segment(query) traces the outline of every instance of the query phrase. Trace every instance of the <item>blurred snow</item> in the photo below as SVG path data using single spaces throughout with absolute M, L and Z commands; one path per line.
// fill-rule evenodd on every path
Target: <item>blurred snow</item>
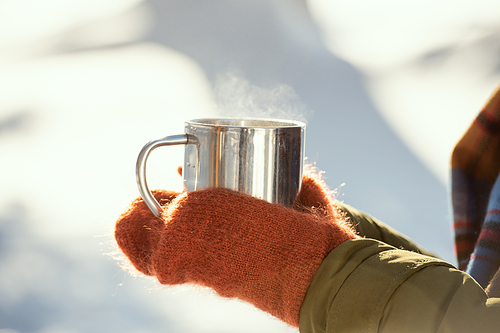
M 368 93 L 384 118 L 399 136 L 439 179 L 445 184 L 448 179 L 448 167 L 451 151 L 500 80 L 500 61 L 498 57 L 500 50 L 500 22 L 496 14 L 500 9 L 500 2 L 492 0 L 479 0 L 472 5 L 469 1 L 429 0 L 414 2 L 388 0 L 353 2 L 342 0 L 332 1 L 308 0 L 309 8 L 321 31 L 325 43 L 331 51 L 351 63 L 363 72 Z
M 296 331 L 248 305 L 215 297 L 211 292 L 188 286 L 165 288 L 144 277 L 134 277 L 120 268 L 110 254 L 116 251 L 111 232 L 115 219 L 138 194 L 134 172 L 138 151 L 148 140 L 183 132 L 183 121 L 197 117 L 245 115 L 303 119 L 307 121 L 306 156 L 325 172 L 331 188 L 342 185 L 340 199 L 392 225 L 428 249 L 454 263 L 448 195 L 448 161 L 453 146 L 499 81 L 499 23 L 495 16 L 499 5 L 493 1 L 455 2 L 440 0 L 414 3 L 389 1 L 368 2 L 276 0 L 266 1 L 120 0 L 78 1 L 42 0 L 1 0 L 0 5 L 0 156 L 3 162 L 0 167 L 0 332 L 274 332 Z M 148 161 L 148 178 L 151 188 L 181 189 L 181 182 L 175 170 L 182 160 L 182 147 L 156 150 Z

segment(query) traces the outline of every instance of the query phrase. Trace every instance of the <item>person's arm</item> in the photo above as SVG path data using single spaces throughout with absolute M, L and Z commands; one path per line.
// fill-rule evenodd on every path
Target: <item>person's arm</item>
M 467 274 L 457 270 L 450 264 L 435 258 L 404 250 L 397 249 L 382 242 L 370 239 L 357 239 L 344 242 L 332 251 L 325 259 L 313 277 L 300 311 L 300 333 L 361 332 L 454 332 L 500 332 L 500 299 L 492 298 L 488 299 L 483 289 Z
M 335 205 L 343 212 L 348 220 L 355 226 L 357 233 L 363 237 L 375 239 L 383 242 L 398 248 L 416 252 L 430 256 L 436 257 L 436 255 L 425 250 L 407 237 L 381 221 L 351 206 L 336 200 Z
M 326 191 L 312 178 L 305 177 L 295 208 L 288 208 L 225 189 L 210 189 L 185 193 L 155 191 L 154 195 L 162 205 L 164 211 L 161 217 L 154 216 L 142 199 L 138 198 L 119 218 L 115 227 L 115 238 L 119 247 L 136 269 L 146 275 L 155 276 L 162 285 L 192 283 L 211 288 L 222 297 L 239 298 L 293 326 L 300 327 L 301 333 L 350 332 L 487 332 L 490 327 L 499 327 L 500 315 L 499 302 L 487 299 L 485 293 L 473 279 L 443 261 L 414 252 L 399 249 L 377 240 L 361 237 L 351 225 L 330 203 Z M 386 238 L 396 237 L 396 233 L 377 223 L 374 230 L 382 230 L 379 234 Z M 351 207 L 351 222 L 362 217 Z

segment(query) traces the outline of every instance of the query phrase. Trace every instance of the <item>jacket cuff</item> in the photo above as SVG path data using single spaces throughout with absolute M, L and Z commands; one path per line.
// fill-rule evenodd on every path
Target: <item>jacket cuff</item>
M 346 218 L 351 222 L 360 236 L 381 241 L 397 248 L 416 252 L 433 257 L 437 257 L 436 255 L 425 250 L 406 236 L 400 233 L 388 225 L 353 207 L 336 200 L 335 205 L 344 213 Z
M 300 317 L 300 332 L 305 333 L 332 332 L 377 332 L 386 305 L 397 288 L 410 276 L 425 267 L 435 265 L 442 265 L 453 268 L 453 266 L 438 259 L 412 252 L 398 249 L 379 241 L 367 238 L 346 241 L 333 250 L 325 259 L 317 271 L 310 285 L 301 308 Z

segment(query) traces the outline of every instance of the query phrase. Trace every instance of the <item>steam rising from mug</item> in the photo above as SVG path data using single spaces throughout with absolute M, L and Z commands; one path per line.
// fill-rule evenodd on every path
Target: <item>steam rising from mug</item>
M 216 112 L 223 118 L 263 118 L 286 119 L 293 119 L 298 121 L 305 122 L 312 112 L 301 102 L 292 87 L 282 84 L 276 85 L 268 89 L 253 85 L 247 80 L 240 75 L 231 72 L 218 76 L 213 87 L 213 92 L 216 105 Z

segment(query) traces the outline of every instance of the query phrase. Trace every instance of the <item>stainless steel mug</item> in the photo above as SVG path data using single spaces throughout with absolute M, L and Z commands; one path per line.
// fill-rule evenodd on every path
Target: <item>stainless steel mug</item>
M 295 121 L 269 119 L 196 119 L 185 122 L 185 134 L 168 136 L 148 143 L 142 148 L 137 160 L 136 171 L 137 183 L 142 197 L 151 211 L 159 217 L 163 210 L 149 190 L 146 179 L 146 163 L 150 152 L 158 147 L 182 144 L 186 145 L 183 169 L 183 179 L 185 190 L 191 191 L 217 187 L 222 187 L 241 192 L 275 203 L 290 207 L 301 187 L 305 142 L 305 123 Z

